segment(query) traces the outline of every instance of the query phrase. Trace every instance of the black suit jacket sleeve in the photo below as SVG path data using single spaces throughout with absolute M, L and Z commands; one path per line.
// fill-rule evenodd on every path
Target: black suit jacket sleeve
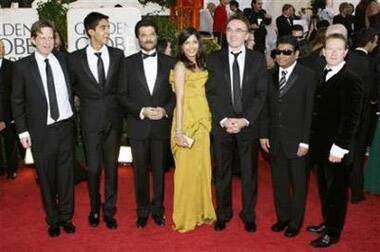
M 349 146 L 353 139 L 359 125 L 361 116 L 363 96 L 362 86 L 359 79 L 352 75 L 346 77 L 343 83 L 344 87 L 342 87 L 339 93 L 341 104 L 340 103 L 341 114 L 342 112 L 341 118 L 335 139 L 335 144 L 342 148 L 346 149 L 350 149 Z
M 312 116 L 314 103 L 314 95 L 317 83 L 317 78 L 315 73 L 311 72 L 308 76 L 309 78 L 307 82 L 308 83 L 307 88 L 307 94 L 305 98 L 306 99 L 305 104 L 304 125 L 302 137 L 302 143 L 304 143 L 308 144 L 310 140 L 310 132 L 312 120 Z
M 122 63 L 121 71 L 120 72 L 118 88 L 119 92 L 119 101 L 121 105 L 127 112 L 128 113 L 139 119 L 140 112 L 143 107 L 142 105 L 137 103 L 135 99 L 131 99 L 129 95 L 129 91 L 131 84 L 131 79 L 127 77 L 129 77 L 131 73 L 129 72 L 131 64 L 128 64 L 129 59 L 125 58 Z
M 267 93 L 267 97 L 263 107 L 263 109 L 260 115 L 259 120 L 259 137 L 262 138 L 269 138 L 269 127 L 270 123 L 269 106 L 269 101 L 270 103 L 269 96 L 269 90 Z M 272 71 L 268 71 L 268 80 L 267 84 L 269 88 L 269 86 L 273 81 L 272 75 Z
M 13 88 L 11 97 L 12 103 L 12 105 L 13 117 L 15 121 L 16 129 L 17 133 L 21 133 L 27 131 L 28 131 L 27 120 L 26 122 L 25 105 L 25 77 L 23 73 L 22 68 L 21 62 L 14 64 L 13 73 Z
M 253 100 L 251 106 L 248 107 L 246 111 L 243 112 L 243 117 L 250 122 L 250 126 L 257 123 L 257 126 L 259 126 L 258 123 L 259 116 L 265 103 L 267 94 L 268 78 L 266 62 L 264 54 L 259 53 L 255 52 L 254 59 L 256 61 L 253 65 L 252 63 L 253 69 L 249 71 L 257 71 L 257 79 L 256 84 L 254 87 L 254 96 L 249 98 Z M 252 66 L 249 64 L 244 66 L 246 68 Z M 251 51 L 247 51 L 247 55 L 248 53 Z

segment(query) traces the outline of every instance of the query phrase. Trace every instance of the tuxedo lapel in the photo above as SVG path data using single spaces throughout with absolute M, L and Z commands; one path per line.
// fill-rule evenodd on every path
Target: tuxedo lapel
M 98 88 L 100 88 L 100 87 L 96 79 L 92 73 L 90 69 L 88 59 L 87 60 L 86 48 L 84 48 L 82 52 L 81 58 L 82 56 L 81 63 L 82 61 L 82 66 L 85 72 L 89 77 L 94 85 Z
M 275 69 L 272 73 L 272 84 L 275 90 L 278 91 L 279 89 L 279 69 L 277 65 Z
M 105 87 L 107 87 L 110 85 L 111 75 L 112 77 L 117 68 L 117 66 L 115 66 L 116 62 L 115 61 L 115 57 L 113 49 L 112 51 L 108 46 L 106 47 L 109 53 L 109 66 L 107 71 Z
M 157 55 L 157 73 L 156 80 L 154 86 L 153 92 L 152 93 L 152 97 L 157 91 L 158 87 L 161 82 L 162 84 L 163 74 L 163 61 L 161 56 L 158 52 Z
M 299 75 L 297 69 L 297 65 L 296 65 L 287 82 L 285 85 L 284 89 L 281 91 L 279 96 L 282 97 L 293 87 L 297 80 Z M 277 78 L 278 80 L 278 75 Z
M 37 85 L 42 94 L 46 101 L 46 96 L 43 85 L 42 77 L 41 77 L 37 62 L 33 53 L 30 57 L 30 61 L 31 67 L 30 69 L 32 69 L 31 74 L 35 81 L 34 81 Z
M 230 75 L 229 58 L 228 51 L 226 48 L 221 54 L 221 59 L 220 64 L 222 65 L 222 69 L 221 67 L 224 76 L 225 82 L 226 85 L 229 91 L 230 95 L 230 99 L 232 102 L 231 85 L 231 79 Z
M 143 62 L 142 56 L 141 54 L 141 50 L 136 56 L 136 69 L 137 75 L 139 82 L 140 83 L 142 84 L 142 88 L 150 95 L 150 93 L 149 89 L 145 75 L 144 67 Z

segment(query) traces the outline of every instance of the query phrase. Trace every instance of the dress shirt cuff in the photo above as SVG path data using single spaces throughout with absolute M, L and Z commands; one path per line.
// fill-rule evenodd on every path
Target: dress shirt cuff
M 246 123 L 247 124 L 246 127 L 249 127 L 250 123 L 247 119 L 243 118 L 242 118 Z
M 23 132 L 18 135 L 19 137 L 19 139 L 30 137 L 30 135 L 28 131 L 24 131 L 26 132 Z
M 349 154 L 349 151 L 345 149 L 341 148 L 338 146 L 334 144 L 333 144 L 330 150 L 330 155 L 331 155 L 335 156 L 339 158 L 343 158 L 348 152 Z
M 143 114 L 143 112 L 145 108 L 146 107 L 143 107 L 140 112 L 139 116 L 142 121 L 145 117 Z
M 227 118 L 224 118 L 219 122 L 221 127 L 224 128 L 224 125 L 225 121 L 229 118 L 225 117 Z
M 309 149 L 309 144 L 303 143 L 301 143 L 303 142 L 299 143 L 299 147 L 302 147 L 306 149 Z

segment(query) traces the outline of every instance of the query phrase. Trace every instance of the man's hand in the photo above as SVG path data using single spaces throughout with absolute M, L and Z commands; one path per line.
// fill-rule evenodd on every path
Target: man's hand
M 30 136 L 26 137 L 24 137 L 20 139 L 20 141 L 22 145 L 25 149 L 32 147 L 30 146 L 32 145 Z
M 341 162 L 343 158 L 338 157 L 332 154 L 330 154 L 329 157 L 329 161 L 333 163 L 340 163 Z
M 4 130 L 6 127 L 6 126 L 5 122 L 1 121 L 0 124 L 0 131 Z
M 248 126 L 246 120 L 241 118 L 229 118 L 228 120 L 228 124 L 227 126 L 225 122 L 225 125 L 226 131 L 231 134 L 236 134 L 240 132 L 242 128 Z
M 166 114 L 166 110 L 160 107 L 145 107 L 143 111 L 143 116 L 151 120 L 159 120 L 163 118 Z
M 261 148 L 267 153 L 269 153 L 270 146 L 270 142 L 268 138 L 261 138 L 259 139 Z
M 300 146 L 298 147 L 297 156 L 300 157 L 305 156 L 308 152 L 308 148 L 307 148 Z

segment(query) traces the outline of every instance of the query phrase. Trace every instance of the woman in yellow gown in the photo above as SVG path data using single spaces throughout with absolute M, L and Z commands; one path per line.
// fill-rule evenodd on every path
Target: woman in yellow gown
M 174 69 L 171 74 L 170 79 L 176 94 L 176 107 L 172 127 L 171 146 L 175 162 L 174 187 L 174 198 L 173 215 L 174 229 L 179 232 L 185 232 L 193 230 L 197 226 L 204 224 L 212 224 L 216 219 L 215 211 L 212 203 L 211 180 L 210 134 L 211 124 L 211 117 L 205 93 L 205 84 L 208 78 L 208 74 L 205 68 L 205 60 L 201 49 L 199 33 L 193 28 L 187 28 L 179 35 L 178 42 L 178 61 Z

